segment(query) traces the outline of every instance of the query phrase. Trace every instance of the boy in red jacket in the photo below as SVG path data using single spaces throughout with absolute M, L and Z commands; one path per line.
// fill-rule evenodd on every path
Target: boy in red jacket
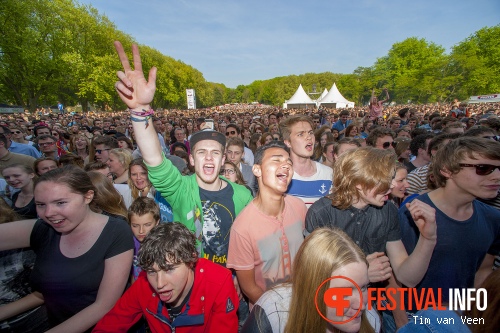
M 162 223 L 151 230 L 143 242 L 138 257 L 139 265 L 143 270 L 136 281 L 118 301 L 115 305 L 97 324 L 93 332 L 125 332 L 144 315 L 152 332 L 237 332 L 238 328 L 237 309 L 239 302 L 230 270 L 197 256 L 195 236 L 181 223 Z

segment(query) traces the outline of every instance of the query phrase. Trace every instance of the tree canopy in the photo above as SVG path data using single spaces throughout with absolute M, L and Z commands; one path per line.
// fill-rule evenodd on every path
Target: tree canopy
M 331 88 L 334 81 L 346 98 L 360 104 L 367 103 L 373 89 L 380 94 L 383 88 L 388 88 L 394 101 L 405 104 L 409 99 L 415 103 L 424 103 L 449 100 L 455 98 L 464 99 L 471 95 L 500 92 L 500 25 L 481 29 L 453 47 L 450 54 L 446 54 L 443 47 L 414 36 L 394 44 L 386 56 L 377 59 L 371 67 L 360 67 L 350 74 L 330 73 L 309 73 L 255 81 L 248 85 L 239 85 L 234 90 L 219 83 L 207 82 L 202 73 L 191 66 L 161 53 L 145 45 L 139 45 L 143 62 L 143 68 L 158 67 L 157 91 L 152 105 L 157 108 L 186 108 L 186 89 L 191 88 L 196 90 L 198 108 L 231 103 L 248 103 L 256 101 L 267 104 L 280 105 L 293 94 L 301 83 L 306 91 L 312 91 L 314 85 L 318 93 Z M 117 71 L 122 67 L 113 48 L 113 40 L 120 40 L 127 51 L 135 40 L 130 36 L 118 30 L 110 20 L 91 6 L 82 5 L 72 0 L 2 0 L 0 7 L 0 103 L 15 104 L 33 110 L 39 105 L 55 105 L 59 100 L 66 105 L 78 104 L 85 105 L 91 104 L 102 109 L 120 109 L 125 107 L 113 89 Z

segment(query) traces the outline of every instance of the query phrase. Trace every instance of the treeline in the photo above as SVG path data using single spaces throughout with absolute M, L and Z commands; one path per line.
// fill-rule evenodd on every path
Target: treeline
M 197 107 L 206 107 L 229 103 L 247 103 L 256 101 L 267 104 L 280 105 L 293 94 L 301 83 L 306 91 L 312 91 L 314 85 L 319 93 L 335 82 L 345 97 L 359 104 L 367 103 L 373 88 L 379 96 L 383 88 L 389 88 L 393 102 L 405 103 L 410 100 L 414 103 L 444 102 L 454 98 L 465 99 L 471 95 L 500 92 L 500 25 L 481 29 L 455 46 L 449 54 L 440 46 L 422 39 L 413 38 L 394 44 L 385 57 L 379 58 L 372 67 L 359 67 L 351 74 L 326 73 L 295 75 L 254 82 L 246 86 L 240 85 L 235 89 L 227 88 L 223 84 L 207 82 L 199 71 L 183 62 L 164 55 L 149 46 L 139 45 L 145 70 L 153 66 L 158 67 L 157 84 L 154 106 L 165 108 L 186 108 L 186 88 L 196 89 Z M 53 105 L 60 100 L 66 105 L 90 103 L 101 109 L 124 109 L 114 90 L 116 71 L 122 68 L 114 50 L 113 41 L 120 40 L 127 51 L 135 40 L 130 36 L 118 30 L 115 25 L 93 7 L 82 5 L 72 0 L 1 0 L 0 8 L 0 103 L 20 105 L 33 110 L 39 105 Z

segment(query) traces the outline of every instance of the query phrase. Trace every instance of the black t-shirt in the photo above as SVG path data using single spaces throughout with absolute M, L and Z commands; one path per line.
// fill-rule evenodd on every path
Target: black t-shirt
M 95 302 L 98 291 L 104 272 L 105 260 L 134 248 L 133 235 L 131 229 L 126 222 L 110 217 L 94 245 L 84 254 L 75 258 L 69 258 L 63 255 L 60 250 L 60 242 L 61 234 L 57 232 L 49 225 L 40 219 L 35 223 L 31 235 L 30 244 L 37 256 L 31 278 L 31 282 L 33 290 L 41 292 L 44 298 L 48 313 L 49 321 L 51 327 L 58 325 Z
M 235 218 L 235 210 L 233 198 L 234 192 L 232 186 L 228 185 L 220 191 L 208 191 L 200 188 L 200 196 L 202 205 L 203 217 L 203 233 L 202 244 L 205 258 L 213 262 L 221 265 L 225 267 L 226 265 L 229 242 L 230 229 Z
M 12 199 L 12 205 L 13 211 L 23 218 L 28 219 L 32 219 L 37 218 L 37 213 L 34 198 L 25 206 L 23 207 L 16 207 L 15 204 L 18 198 L 18 196 L 20 192 L 17 192 L 13 194 Z

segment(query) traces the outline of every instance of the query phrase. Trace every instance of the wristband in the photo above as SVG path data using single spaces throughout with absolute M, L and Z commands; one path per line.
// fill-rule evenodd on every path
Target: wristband
M 133 117 L 134 116 L 130 116 L 130 119 L 134 122 L 144 122 L 146 123 L 145 128 L 147 129 L 149 125 L 149 119 L 151 119 L 151 116 L 146 116 L 143 118 L 142 119 Z
M 153 109 L 147 110 L 142 109 L 142 112 L 135 111 L 131 109 L 129 109 L 130 113 L 133 115 L 137 116 L 141 116 L 145 117 L 154 115 L 154 111 Z

